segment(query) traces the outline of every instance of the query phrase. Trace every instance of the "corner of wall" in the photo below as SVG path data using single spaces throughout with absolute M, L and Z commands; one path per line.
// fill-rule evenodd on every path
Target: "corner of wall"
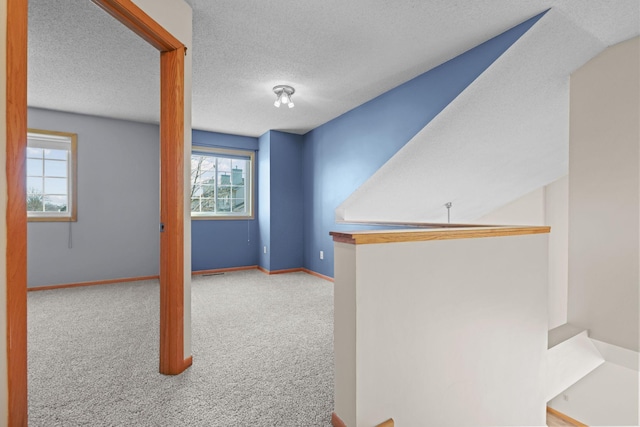
M 270 222 L 271 210 L 270 202 L 271 198 L 271 131 L 269 131 L 258 138 L 258 151 L 257 155 L 258 171 L 258 184 L 259 190 L 257 199 L 258 211 L 259 236 L 258 257 L 258 265 L 267 270 L 271 269 L 270 261 L 271 247 Z
M 569 179 L 567 175 L 551 183 L 544 188 L 544 209 L 545 225 L 551 226 L 551 232 L 549 238 L 549 330 L 567 323 L 568 285 L 568 241 L 569 237 L 568 212 L 569 199 L 568 194 L 568 183 Z
M 271 237 L 271 270 L 284 270 L 303 267 L 303 256 L 304 210 L 302 177 L 303 173 L 302 163 L 303 151 L 303 136 L 279 131 L 272 131 L 271 140 L 271 175 L 270 179 L 271 189 L 270 193 L 271 199 L 270 233 Z

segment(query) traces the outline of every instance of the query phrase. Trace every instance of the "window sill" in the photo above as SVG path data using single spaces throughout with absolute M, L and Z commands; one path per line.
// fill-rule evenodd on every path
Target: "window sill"
M 40 217 L 42 216 L 35 217 L 27 216 L 27 222 L 77 222 L 77 218 L 75 217 Z

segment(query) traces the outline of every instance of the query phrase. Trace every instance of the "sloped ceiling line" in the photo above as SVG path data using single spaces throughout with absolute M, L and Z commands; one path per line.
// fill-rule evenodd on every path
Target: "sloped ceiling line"
M 603 43 L 568 19 L 559 11 L 552 9 L 515 43 L 433 120 L 344 202 L 336 211 L 336 220 L 353 221 L 447 222 L 446 202 L 452 202 L 452 222 L 472 222 L 483 215 L 565 175 L 568 167 L 568 150 L 569 74 L 606 47 Z

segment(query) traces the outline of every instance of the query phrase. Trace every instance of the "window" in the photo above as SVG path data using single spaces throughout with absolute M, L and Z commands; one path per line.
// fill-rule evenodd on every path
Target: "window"
M 253 218 L 253 182 L 254 152 L 203 147 L 193 147 L 191 159 L 191 188 L 190 192 L 191 208 L 191 215 L 193 219 L 243 219 Z
M 29 129 L 27 135 L 27 175 L 26 180 L 27 216 L 29 221 L 76 221 L 77 203 L 76 169 L 77 163 L 77 134 Z

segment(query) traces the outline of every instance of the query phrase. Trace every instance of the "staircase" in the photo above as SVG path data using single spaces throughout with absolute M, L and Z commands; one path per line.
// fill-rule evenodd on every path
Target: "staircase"
M 548 336 L 547 367 L 547 378 L 545 392 L 546 400 L 549 401 L 590 373 L 605 362 L 604 358 L 590 339 L 586 330 L 579 328 L 574 325 L 567 323 L 551 330 Z

